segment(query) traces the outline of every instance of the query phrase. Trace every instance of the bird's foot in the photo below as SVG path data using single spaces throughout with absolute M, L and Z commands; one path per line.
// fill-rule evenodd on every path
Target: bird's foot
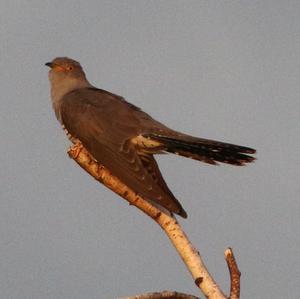
M 79 142 L 73 145 L 68 149 L 68 153 L 70 157 L 74 159 L 74 158 L 76 159 L 80 153 L 83 148 L 83 146 L 81 142 Z

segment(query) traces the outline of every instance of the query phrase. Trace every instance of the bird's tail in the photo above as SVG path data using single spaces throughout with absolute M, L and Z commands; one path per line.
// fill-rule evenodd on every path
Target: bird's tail
M 253 154 L 257 151 L 251 148 L 217 141 L 193 137 L 188 135 L 181 134 L 169 136 L 166 136 L 154 134 L 147 135 L 147 137 L 160 142 L 164 147 L 165 151 L 211 164 L 218 164 L 218 162 L 241 166 L 254 161 L 256 159 L 253 157 L 248 154 Z

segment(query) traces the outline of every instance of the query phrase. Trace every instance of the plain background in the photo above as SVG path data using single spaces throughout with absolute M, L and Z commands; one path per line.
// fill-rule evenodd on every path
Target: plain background
M 211 138 L 253 147 L 258 150 L 256 163 L 242 168 L 223 165 L 216 167 L 171 155 L 158 158 L 163 173 L 170 187 L 183 204 L 189 215 L 187 220 L 179 219 L 195 246 L 200 250 L 209 269 L 224 291 L 228 292 L 229 280 L 223 253 L 227 246 L 233 246 L 242 274 L 242 298 L 300 298 L 300 207 L 299 200 L 300 100 L 300 1 L 44 1 L 27 1 L 1 0 L 0 5 L 0 80 L 1 84 L 0 137 L 0 297 L 9 299 L 72 298 L 106 299 L 165 289 L 199 294 L 188 272 L 161 230 L 141 213 L 91 178 L 68 158 L 66 152 L 69 143 L 55 118 L 50 104 L 46 62 L 57 56 L 69 56 L 82 62 L 90 81 L 97 86 L 117 93 L 174 129 L 202 137 Z

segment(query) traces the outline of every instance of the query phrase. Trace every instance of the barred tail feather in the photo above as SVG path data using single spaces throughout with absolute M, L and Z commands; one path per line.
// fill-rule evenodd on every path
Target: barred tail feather
M 171 136 L 164 136 L 151 134 L 149 137 L 153 139 L 162 143 L 165 147 L 165 151 L 211 164 L 218 164 L 218 162 L 240 166 L 244 165 L 247 163 L 253 162 L 256 159 L 248 154 L 253 154 L 256 152 L 254 149 L 242 146 L 211 140 L 199 138 L 194 137 L 186 135 Z

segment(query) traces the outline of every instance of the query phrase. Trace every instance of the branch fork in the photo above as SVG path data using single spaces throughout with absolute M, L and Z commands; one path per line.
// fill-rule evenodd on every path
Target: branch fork
M 166 214 L 138 195 L 124 184 L 116 177 L 111 174 L 110 171 L 94 159 L 82 145 L 81 143 L 77 143 L 68 150 L 69 156 L 81 167 L 98 181 L 119 195 L 153 219 L 164 231 L 167 235 L 191 274 L 197 287 L 202 291 L 206 298 L 213 299 L 240 299 L 240 273 L 231 248 L 226 249 L 225 254 L 225 258 L 229 270 L 231 282 L 229 297 L 226 297 L 220 288 L 216 283 L 206 268 L 198 251 L 193 246 L 177 221 L 175 216 Z M 165 291 L 158 293 L 151 293 L 124 298 L 122 299 L 149 299 L 168 298 L 179 299 L 193 299 L 197 298 L 191 295 L 174 292 Z

